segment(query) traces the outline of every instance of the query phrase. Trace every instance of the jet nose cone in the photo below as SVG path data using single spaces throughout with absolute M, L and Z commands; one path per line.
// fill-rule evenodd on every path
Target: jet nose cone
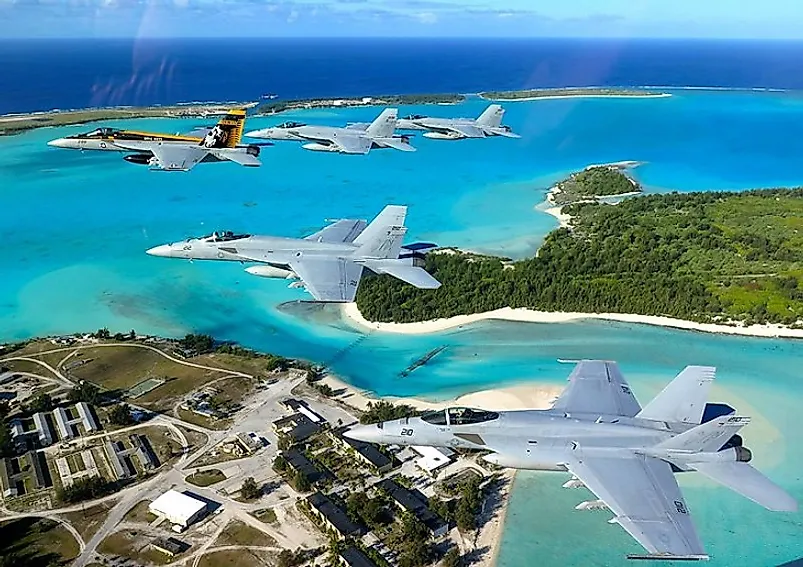
M 172 256 L 172 248 L 169 244 L 157 246 L 147 250 L 146 252 L 148 255 L 160 257 L 168 257 Z
M 47 145 L 53 147 L 63 148 L 68 147 L 68 141 L 64 138 L 59 138 L 47 142 Z
M 351 427 L 343 433 L 344 437 L 354 440 L 366 442 L 371 442 L 376 441 L 377 437 L 376 431 L 378 427 L 374 424 L 372 425 L 360 425 Z

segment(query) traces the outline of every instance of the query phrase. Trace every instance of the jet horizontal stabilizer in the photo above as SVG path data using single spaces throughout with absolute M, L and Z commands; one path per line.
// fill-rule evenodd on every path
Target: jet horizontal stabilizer
M 563 488 L 572 489 L 577 488 L 581 488 L 585 486 L 580 480 L 575 478 L 568 481 L 562 485 Z
M 575 507 L 576 510 L 605 510 L 609 507 L 601 500 L 591 500 L 582 502 Z

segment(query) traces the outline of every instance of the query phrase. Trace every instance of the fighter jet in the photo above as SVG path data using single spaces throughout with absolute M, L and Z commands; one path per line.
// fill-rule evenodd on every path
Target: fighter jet
M 48 145 L 61 148 L 125 152 L 129 154 L 123 158 L 132 163 L 148 165 L 155 169 L 170 171 L 187 171 L 199 163 L 226 161 L 233 161 L 245 166 L 259 166 L 260 146 L 255 144 L 240 145 L 246 113 L 244 109 L 232 109 L 226 113 L 214 127 L 199 128 L 185 135 L 175 135 L 108 128 L 99 128 L 87 133 L 51 140 Z
M 349 154 L 367 154 L 372 148 L 391 148 L 402 151 L 410 152 L 416 149 L 409 144 L 409 136 L 399 136 L 394 134 L 397 122 L 397 109 L 386 109 L 370 124 L 359 123 L 343 127 L 313 126 L 298 122 L 286 122 L 277 126 L 246 133 L 246 137 L 307 142 L 301 146 L 305 149 L 316 151 L 338 152 Z
M 491 411 L 454 407 L 404 419 L 354 427 L 343 434 L 352 439 L 383 444 L 453 447 L 491 451 L 482 458 L 491 463 L 510 468 L 569 472 L 572 476 L 563 488 L 588 488 L 597 498 L 577 504 L 576 510 L 608 509 L 615 515 L 609 522 L 619 524 L 647 550 L 648 554 L 627 556 L 633 559 L 699 560 L 708 559 L 673 473 L 696 471 L 772 511 L 796 511 L 798 502 L 750 465 L 752 455 L 736 434 L 751 418 L 735 415 L 733 409 L 723 404 L 706 404 L 707 394 L 716 372 L 714 367 L 687 366 L 661 393 L 642 409 L 614 361 L 585 360 L 578 363 L 569 377 L 569 385 L 548 410 Z
M 304 287 L 317 302 L 353 302 L 364 268 L 379 274 L 389 274 L 420 289 L 437 289 L 441 284 L 416 263 L 421 250 L 434 247 L 431 243 L 417 243 L 404 247 L 401 242 L 407 230 L 405 224 L 407 206 L 388 205 L 369 225 L 363 220 L 342 219 L 303 239 L 238 234 L 228 231 L 152 248 L 146 252 L 154 256 L 206 260 L 222 260 L 256 263 L 244 271 L 250 274 L 262 277 L 296 280 L 290 287 Z
M 493 136 L 501 136 L 509 138 L 521 138 L 513 132 L 509 126 L 501 125 L 504 110 L 499 104 L 492 104 L 477 118 L 437 118 L 420 115 L 411 115 L 398 121 L 397 128 L 403 130 L 426 130 L 423 136 L 427 138 L 453 140 L 467 138 L 483 138 Z

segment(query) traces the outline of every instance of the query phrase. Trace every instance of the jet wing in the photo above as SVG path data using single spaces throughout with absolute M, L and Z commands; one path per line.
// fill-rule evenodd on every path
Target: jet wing
M 362 263 L 374 272 L 381 274 L 388 274 L 393 276 L 420 289 L 436 289 L 441 287 L 441 283 L 432 276 L 423 268 L 405 264 L 398 260 L 366 260 Z
M 416 151 L 416 148 L 409 144 L 409 142 L 405 140 L 400 137 L 395 137 L 391 138 L 383 138 L 381 141 L 382 144 L 388 147 L 398 150 L 408 152 L 412 152 Z
M 444 126 L 445 129 L 455 132 L 467 138 L 481 138 L 485 137 L 484 131 L 480 128 L 472 125 L 464 124 L 460 124 L 456 125 L 452 125 Z
M 363 266 L 342 258 L 313 258 L 296 260 L 290 263 L 290 267 L 302 280 L 307 290 L 317 301 L 328 302 L 353 302 L 362 273 Z
M 567 468 L 617 516 L 611 522 L 618 523 L 651 554 L 629 557 L 643 559 L 708 559 L 700 540 L 670 465 L 662 460 L 639 455 L 600 457 L 585 457 L 579 456 L 570 458 L 566 464 Z
M 254 155 L 248 152 L 246 148 L 217 148 L 208 151 L 219 159 L 232 161 L 241 165 L 249 167 L 257 167 L 261 165 L 261 161 Z
M 360 220 L 341 219 L 304 238 L 305 240 L 330 243 L 351 243 L 364 230 L 367 225 L 366 221 Z
M 626 416 L 632 417 L 639 413 L 641 408 L 615 361 L 580 361 L 568 378 L 570 384 L 562 393 L 553 405 L 553 409 L 561 410 L 567 413 L 585 413 Z
M 350 154 L 367 154 L 370 150 L 373 143 L 371 139 L 364 136 L 352 135 L 345 135 L 341 134 L 332 137 L 330 141 L 339 147 L 342 152 Z
M 126 141 L 124 142 L 115 142 L 116 145 L 126 150 L 141 152 L 150 152 L 155 156 L 161 169 L 171 171 L 188 171 L 205 158 L 209 154 L 209 150 L 200 146 L 189 145 L 185 144 L 167 144 L 160 142 L 134 141 Z

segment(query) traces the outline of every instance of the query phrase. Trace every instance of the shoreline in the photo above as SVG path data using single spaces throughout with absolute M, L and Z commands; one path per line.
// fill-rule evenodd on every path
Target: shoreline
M 508 307 L 486 312 L 413 323 L 396 323 L 370 322 L 363 317 L 355 303 L 345 304 L 342 310 L 344 318 L 363 328 L 381 332 L 413 335 L 435 333 L 445 331 L 486 320 L 497 320 L 543 324 L 566 323 L 588 320 L 602 320 L 626 323 L 656 326 L 681 330 L 720 334 L 767 338 L 782 338 L 803 339 L 803 329 L 794 329 L 772 324 L 740 326 L 712 323 L 701 323 L 662 316 L 615 313 L 549 312 L 531 310 L 526 308 L 512 308 Z
M 612 93 L 608 94 L 582 93 L 570 94 L 534 96 L 517 98 L 498 98 L 488 97 L 481 94 L 478 97 L 491 102 L 503 102 L 507 103 L 524 102 L 529 102 L 543 100 L 551 100 L 577 98 L 617 98 L 626 99 L 657 98 L 666 98 L 674 96 L 670 93 L 654 93 L 634 94 Z

